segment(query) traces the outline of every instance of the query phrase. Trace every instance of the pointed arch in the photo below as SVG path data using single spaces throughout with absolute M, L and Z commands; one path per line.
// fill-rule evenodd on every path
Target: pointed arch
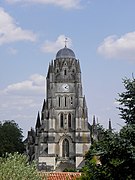
M 59 96 L 58 98 L 59 104 L 58 102 L 60 108 L 61 104 L 61 98 Z
M 65 108 L 67 105 L 67 97 L 65 95 Z
M 64 139 L 62 144 L 62 148 L 63 152 L 62 150 L 62 156 L 65 157 L 69 157 L 69 141 L 66 139 Z
M 62 127 L 63 129 L 64 125 L 64 116 L 62 112 L 60 115 L 60 127 Z
M 68 116 L 68 127 L 71 128 L 71 113 L 69 113 Z
M 67 75 L 67 71 L 68 70 L 64 69 L 64 75 Z

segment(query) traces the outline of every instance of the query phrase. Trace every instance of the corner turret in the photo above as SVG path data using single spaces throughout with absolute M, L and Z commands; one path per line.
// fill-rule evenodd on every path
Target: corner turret
M 36 130 L 40 128 L 41 125 L 39 112 L 38 112 L 36 124 L 35 128 Z

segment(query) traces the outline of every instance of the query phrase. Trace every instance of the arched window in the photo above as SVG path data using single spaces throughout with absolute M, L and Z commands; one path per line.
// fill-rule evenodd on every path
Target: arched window
M 65 96 L 65 108 L 67 105 L 67 98 Z
M 66 139 L 63 140 L 62 149 L 63 149 L 62 156 L 65 157 L 69 157 L 69 141 Z
M 64 121 L 63 123 L 64 119 L 63 113 L 61 113 L 60 116 L 60 125 L 63 129 L 64 125 Z
M 59 108 L 61 105 L 61 100 L 59 96 Z
M 69 112 L 68 117 L 68 127 L 71 128 L 71 114 Z
M 64 73 L 64 75 L 67 75 L 67 70 L 65 68 Z

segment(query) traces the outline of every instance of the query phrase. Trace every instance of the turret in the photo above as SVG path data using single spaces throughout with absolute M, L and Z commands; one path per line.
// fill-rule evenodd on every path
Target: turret
M 41 120 L 44 120 L 45 109 L 46 103 L 44 98 L 42 109 L 42 110 L 41 114 L 42 112 L 41 116 Z
M 39 129 L 41 125 L 39 112 L 38 112 L 36 124 L 35 129 L 38 130 Z
M 91 131 L 92 135 L 92 143 L 94 139 L 95 140 L 97 141 L 98 139 L 98 133 L 97 126 L 95 118 L 95 114 L 93 117 L 93 119 L 92 132 Z
M 53 75 L 51 74 L 54 72 L 53 63 L 53 59 L 50 64 L 49 62 L 49 66 L 47 75 L 47 79 L 51 80 L 50 81 L 50 83 L 53 79 Z
M 93 117 L 93 127 L 95 127 L 96 123 L 95 118 L 95 114 Z
M 47 79 L 49 79 L 49 77 L 51 70 L 51 66 L 49 62 L 49 66 L 47 75 Z
M 84 117 L 87 118 L 88 117 L 87 108 L 85 96 L 84 95 L 83 102 L 83 107 Z
M 46 104 L 45 99 L 44 99 L 42 108 L 42 112 L 44 112 Z
M 109 130 L 112 131 L 111 119 L 109 119 Z

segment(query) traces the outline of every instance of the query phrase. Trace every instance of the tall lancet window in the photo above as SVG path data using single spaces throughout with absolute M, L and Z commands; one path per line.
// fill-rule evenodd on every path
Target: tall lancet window
M 58 100 L 59 98 L 59 108 L 61 105 L 61 100 L 59 96 Z
M 65 97 L 65 108 L 67 105 L 67 97 Z
M 71 128 L 71 114 L 69 112 L 68 117 L 68 127 Z
M 64 75 L 67 75 L 67 70 L 65 68 L 64 73 Z
M 64 116 L 62 112 L 60 115 L 60 125 L 63 129 L 64 125 L 64 121 L 63 123 L 64 119 Z
M 63 149 L 62 156 L 65 157 L 69 157 L 69 141 L 66 139 L 63 140 L 62 149 Z

